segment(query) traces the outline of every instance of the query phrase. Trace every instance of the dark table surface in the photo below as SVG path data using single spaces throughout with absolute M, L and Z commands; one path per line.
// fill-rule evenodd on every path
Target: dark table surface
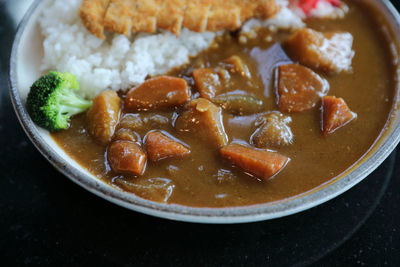
M 11 106 L 8 92 L 7 73 L 9 54 L 17 24 L 31 1 L 27 0 L 0 0 L 0 170 L 0 266 L 38 265 L 43 266 L 124 266 L 151 265 L 184 266 L 218 266 L 237 265 L 302 266 L 306 265 L 323 266 L 400 266 L 400 153 L 395 152 L 374 172 L 359 184 L 344 194 L 320 206 L 295 215 L 270 221 L 236 225 L 203 225 L 170 221 L 147 216 L 118 207 L 89 193 L 73 183 L 55 170 L 40 154 L 30 142 L 20 126 Z M 394 4 L 400 7 L 400 1 L 393 0 Z

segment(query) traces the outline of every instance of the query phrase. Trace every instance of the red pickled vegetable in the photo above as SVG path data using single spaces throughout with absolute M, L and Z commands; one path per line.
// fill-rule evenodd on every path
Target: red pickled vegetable
M 323 1 L 327 2 L 336 7 L 340 6 L 341 4 L 340 0 L 299 0 L 298 3 L 299 6 L 307 16 L 311 11 L 311 10 L 316 8 L 317 4 L 321 1 Z

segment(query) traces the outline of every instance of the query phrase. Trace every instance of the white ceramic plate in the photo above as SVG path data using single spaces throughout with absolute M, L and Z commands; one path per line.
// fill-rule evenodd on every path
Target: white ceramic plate
M 172 204 L 158 203 L 143 199 L 129 193 L 119 191 L 96 178 L 73 160 L 53 141 L 48 132 L 36 126 L 32 121 L 27 113 L 25 106 L 26 93 L 31 85 L 40 75 L 39 68 L 42 56 L 42 41 L 37 20 L 38 14 L 44 1 L 36 0 L 26 14 L 18 29 L 13 46 L 10 64 L 10 91 L 14 107 L 22 126 L 31 140 L 42 154 L 61 172 L 73 181 L 89 191 L 107 200 L 132 210 L 155 216 L 176 220 L 207 223 L 231 223 L 250 222 L 281 217 L 305 210 L 327 201 L 344 192 L 362 180 L 383 162 L 385 158 L 389 155 L 400 141 L 400 117 L 397 107 L 393 113 L 391 121 L 386 132 L 380 139 L 373 150 L 359 163 L 343 175 L 331 182 L 303 195 L 288 200 L 272 203 L 251 206 L 230 208 L 195 208 Z M 387 17 L 393 33 L 393 39 L 400 45 L 400 16 L 388 0 L 367 0 L 376 7 Z M 399 99 L 400 86 L 398 86 L 395 102 L 398 107 Z M 397 44 L 393 51 L 400 51 Z

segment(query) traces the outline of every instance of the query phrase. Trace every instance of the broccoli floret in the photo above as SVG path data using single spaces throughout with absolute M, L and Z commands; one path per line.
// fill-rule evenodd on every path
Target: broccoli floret
M 75 92 L 79 90 L 79 84 L 74 75 L 67 73 L 62 73 L 54 71 L 50 71 L 50 72 L 42 76 L 32 85 L 27 98 L 27 109 L 33 121 L 38 125 L 50 131 L 55 131 L 69 128 L 69 121 L 71 116 L 82 112 L 91 107 L 92 101 L 85 100 L 76 94 Z

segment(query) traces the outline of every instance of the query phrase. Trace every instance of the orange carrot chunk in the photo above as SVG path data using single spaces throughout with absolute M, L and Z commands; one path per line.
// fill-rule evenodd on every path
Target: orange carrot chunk
M 158 109 L 165 109 L 180 106 L 186 103 L 190 97 L 188 86 L 184 79 L 166 76 L 160 76 L 148 80 L 136 87 L 131 89 L 126 95 L 125 104 L 125 108 L 131 111 L 142 111 Z
M 197 69 L 193 71 L 193 76 L 197 90 L 203 98 L 210 99 L 214 97 L 221 89 L 222 87 L 220 79 L 218 74 L 214 69 L 208 68 L 204 68 L 200 69 Z
M 221 148 L 220 153 L 222 157 L 226 159 L 230 162 L 241 168 L 245 171 L 261 179 L 266 180 L 272 177 L 282 170 L 290 160 L 289 158 L 278 153 L 265 150 L 261 150 L 253 148 L 238 144 L 233 143 Z
M 173 157 L 182 157 L 190 154 L 190 150 L 182 144 L 160 132 L 151 132 L 147 134 L 146 141 L 146 147 L 147 153 L 149 160 L 154 161 L 162 160 L 163 159 Z
M 119 173 L 123 173 L 135 175 L 140 175 L 144 172 L 146 160 L 146 155 L 139 145 L 131 141 L 119 140 L 111 143 L 108 149 L 107 155 L 109 164 L 113 171 Z
M 297 64 L 288 64 L 279 66 L 278 86 L 277 91 L 278 104 L 281 111 L 286 112 L 301 112 L 313 108 L 328 91 L 329 90 L 329 86 L 328 82 L 310 69 Z
M 357 114 L 351 111 L 350 109 L 342 98 L 337 98 L 334 96 L 325 96 L 323 99 L 322 111 L 323 115 L 322 127 L 323 135 L 326 136 L 332 133 L 350 122 L 356 118 Z

